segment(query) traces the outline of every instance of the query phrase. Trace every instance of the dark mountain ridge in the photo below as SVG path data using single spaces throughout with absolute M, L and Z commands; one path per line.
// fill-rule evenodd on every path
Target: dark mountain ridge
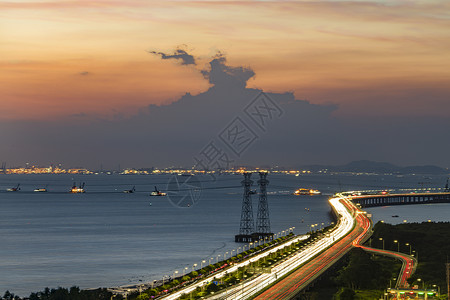
M 308 169 L 312 171 L 318 171 L 326 169 L 330 172 L 346 172 L 369 173 L 378 173 L 376 174 L 385 173 L 410 174 L 446 174 L 450 173 L 450 171 L 447 169 L 432 165 L 414 166 L 401 167 L 390 163 L 384 162 L 378 162 L 366 160 L 360 160 L 358 161 L 353 161 L 347 164 L 343 165 L 336 166 L 318 165 L 313 165 L 301 166 L 302 169 Z

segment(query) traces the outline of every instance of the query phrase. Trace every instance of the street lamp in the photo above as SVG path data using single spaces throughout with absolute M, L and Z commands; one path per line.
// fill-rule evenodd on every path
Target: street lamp
M 432 285 L 435 290 L 437 286 L 438 292 L 438 297 L 440 294 L 440 286 L 438 286 L 435 284 Z
M 392 280 L 393 280 L 394 280 L 394 284 L 396 282 L 397 278 L 391 278 L 393 279 L 391 280 L 390 281 L 390 288 L 392 288 Z
M 397 247 L 398 251 L 396 252 L 401 252 L 399 250 L 400 242 L 399 244 L 398 240 L 396 240 L 392 241 L 397 244 Z
M 383 249 L 382 247 L 383 251 L 385 249 L 385 245 L 384 240 L 383 238 L 379 238 L 379 240 L 381 240 L 383 245 Z
M 198 265 L 197 264 L 193 264 L 192 268 L 192 272 L 194 272 L 194 268 Z
M 226 256 L 229 252 L 228 251 L 224 253 L 224 260 L 226 260 Z
M 231 252 L 230 256 L 233 257 L 233 252 L 237 250 L 232 249 L 234 250 L 231 250 Z
M 203 269 L 203 263 L 206 263 L 206 260 L 202 260 L 201 263 L 201 269 Z
M 176 279 L 175 278 L 175 275 L 178 274 L 178 270 L 175 270 L 173 274 L 173 276 L 172 280 Z
M 422 289 L 424 289 L 424 283 L 419 277 L 417 280 L 419 283 L 422 281 Z
M 409 246 L 409 254 L 411 257 L 412 251 L 411 244 L 409 243 L 404 244 L 407 246 Z
M 242 252 L 238 251 L 242 249 L 242 247 L 238 247 L 236 251 L 237 254 L 240 253 Z
M 211 260 L 213 260 L 213 257 L 209 259 L 209 265 L 211 265 Z
M 218 263 L 218 259 L 221 255 L 219 253 L 216 257 L 216 263 Z
M 183 271 L 183 277 L 185 274 L 186 270 L 188 270 L 188 267 L 185 267 Z

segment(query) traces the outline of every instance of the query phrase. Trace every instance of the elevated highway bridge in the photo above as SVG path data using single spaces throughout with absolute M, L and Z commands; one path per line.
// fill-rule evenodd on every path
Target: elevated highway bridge
M 353 203 L 357 204 L 361 208 L 381 206 L 403 205 L 418 204 L 441 203 L 450 203 L 450 192 L 445 192 L 443 193 L 427 193 L 389 194 L 379 195 L 381 194 L 373 195 L 352 195 L 350 196 Z

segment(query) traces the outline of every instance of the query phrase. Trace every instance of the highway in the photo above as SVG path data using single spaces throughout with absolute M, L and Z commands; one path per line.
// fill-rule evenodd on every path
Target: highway
M 342 197 L 338 202 L 347 209 L 347 212 L 342 214 L 344 219 L 353 218 L 355 226 L 340 240 L 331 247 L 312 260 L 307 263 L 287 277 L 277 283 L 259 295 L 254 299 L 288 299 L 292 298 L 308 285 L 328 268 L 342 257 L 346 253 L 351 249 L 355 242 L 361 241 L 370 235 L 369 231 L 371 226 L 370 221 L 364 213 L 359 210 Z M 335 202 L 330 202 L 335 206 L 336 199 Z
M 396 258 L 403 261 L 403 266 L 397 282 L 397 287 L 407 287 L 407 280 L 413 273 L 417 264 L 413 257 L 401 253 L 361 246 L 371 234 L 371 222 L 366 213 L 354 205 L 351 201 L 351 197 L 340 194 L 329 200 L 330 204 L 335 212 L 340 216 L 338 223 L 334 230 L 324 234 L 322 237 L 273 266 L 270 273 L 263 273 L 257 274 L 239 284 L 230 287 L 206 298 L 211 300 L 226 299 L 247 299 L 252 298 L 260 300 L 273 299 L 290 299 L 294 297 L 335 263 L 353 247 L 359 247 L 367 251 Z M 240 268 L 258 260 L 286 246 L 297 242 L 307 237 L 300 237 L 289 241 L 270 250 L 257 255 L 246 261 L 236 264 L 231 267 L 213 275 L 216 281 L 228 273 L 236 271 Z M 212 280 L 210 276 L 161 299 L 177 299 L 183 294 L 189 293 L 199 287 L 203 287 Z
M 215 278 L 215 280 L 220 279 L 228 273 L 236 272 L 239 268 L 244 267 L 279 250 L 283 248 L 299 242 L 308 238 L 308 234 L 303 236 L 299 236 L 277 246 L 271 249 L 254 256 L 247 260 L 242 262 L 233 264 L 232 266 L 221 271 L 214 273 L 213 275 L 201 280 L 182 289 L 161 298 L 160 299 L 174 300 L 179 298 L 182 294 L 186 294 L 194 291 L 197 287 L 201 287 L 205 286 L 209 283 Z
M 335 210 L 341 217 L 335 230 L 326 235 L 304 249 L 297 252 L 272 268 L 271 273 L 263 273 L 253 277 L 246 281 L 238 285 L 230 287 L 226 291 L 208 298 L 209 299 L 247 299 L 255 295 L 269 286 L 276 284 L 260 295 L 255 299 L 279 299 L 288 298 L 296 294 L 298 290 L 313 280 L 349 250 L 352 244 L 353 239 L 357 238 L 365 230 L 358 226 L 355 227 L 355 219 L 362 223 L 363 217 L 354 218 L 347 208 L 348 203 L 341 198 L 332 198 L 329 202 Z M 294 273 L 277 283 L 279 279 L 285 276 L 292 272 Z M 370 222 L 366 223 L 370 226 Z M 354 228 L 358 228 L 355 232 Z

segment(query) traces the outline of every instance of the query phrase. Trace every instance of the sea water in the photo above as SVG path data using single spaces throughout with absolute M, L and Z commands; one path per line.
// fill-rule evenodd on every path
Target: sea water
M 236 253 L 242 245 L 234 242 L 234 235 L 239 233 L 243 188 L 241 175 L 195 176 L 195 185 L 188 185 L 191 177 L 162 175 L 0 175 L 0 293 L 8 290 L 23 297 L 46 288 L 78 286 L 82 288 L 109 287 L 149 282 L 173 275 L 176 270 L 179 275 L 191 271 L 195 263 L 199 267 Z M 326 226 L 331 223 L 328 199 L 333 193 L 343 190 L 356 190 L 400 188 L 421 188 L 442 187 L 445 183 L 445 176 L 354 175 L 306 174 L 300 176 L 269 174 L 268 197 L 271 227 L 273 232 L 281 235 L 292 229 L 297 234 L 305 233 L 311 229 L 311 225 Z M 450 205 L 446 204 L 371 208 L 374 219 L 397 222 L 430 220 L 448 221 Z M 323 192 L 321 196 L 295 196 L 291 193 L 298 188 L 314 188 Z M 78 184 L 84 182 L 86 193 L 82 194 L 67 193 L 74 181 Z M 168 197 L 149 197 L 155 185 L 162 192 L 172 189 Z M 19 182 L 22 189 L 18 192 L 6 192 L 7 188 L 15 187 Z M 187 191 L 187 201 L 178 201 L 177 194 Z M 258 195 L 253 195 L 254 219 L 256 216 Z M 32 192 L 37 188 L 47 186 L 48 193 Z M 173 192 L 173 176 L 179 184 L 179 191 Z M 191 186 L 197 191 L 201 186 L 201 193 L 188 193 Z M 256 190 L 258 177 L 255 173 L 252 178 Z M 123 193 L 133 187 L 137 188 L 135 193 Z M 400 215 L 394 220 L 391 215 Z

